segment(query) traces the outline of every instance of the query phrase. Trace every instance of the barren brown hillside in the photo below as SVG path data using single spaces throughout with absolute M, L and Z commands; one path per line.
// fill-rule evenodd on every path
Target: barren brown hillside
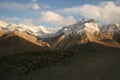
M 10 33 L 6 33 L 1 36 L 0 41 L 0 56 L 4 55 L 8 55 L 13 54 L 26 52 L 35 51 L 44 50 L 49 48 L 49 45 L 46 43 L 41 41 L 37 41 L 36 38 L 35 38 L 32 36 L 28 35 L 24 33 L 16 32 L 8 32 Z

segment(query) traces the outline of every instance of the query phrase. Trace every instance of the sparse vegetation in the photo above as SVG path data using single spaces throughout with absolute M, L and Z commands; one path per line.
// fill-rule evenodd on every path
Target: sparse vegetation
M 72 55 L 76 53 L 75 52 L 67 51 L 58 51 L 54 50 L 56 51 L 38 51 L 25 53 L 12 55 L 8 56 L 4 56 L 0 58 L 0 78 L 2 77 L 4 78 L 10 75 L 21 75 L 26 74 L 31 71 L 37 69 L 48 67 L 49 67 L 56 64 L 57 62 L 61 61 L 66 58 L 72 56 L 74 56 Z

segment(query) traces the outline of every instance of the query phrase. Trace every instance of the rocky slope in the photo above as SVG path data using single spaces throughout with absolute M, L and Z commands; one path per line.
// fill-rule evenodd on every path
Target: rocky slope
M 29 35 L 25 33 L 14 31 L 12 32 L 7 32 L 3 34 L 0 38 L 0 56 L 14 54 L 20 53 L 27 52 L 35 51 L 46 50 L 50 48 L 49 44 L 45 43 L 47 42 L 37 41 L 37 40 L 34 36 L 30 35 Z
M 63 28 L 56 33 L 60 37 L 56 36 L 51 38 L 55 40 L 53 41 L 55 41 L 53 45 L 52 45 L 54 49 L 59 49 L 76 50 L 80 51 L 81 50 L 86 50 L 90 51 L 88 50 L 96 51 L 98 49 L 102 50 L 101 48 L 105 47 L 120 48 L 120 26 L 119 24 L 115 24 L 103 25 L 92 19 L 88 20 L 84 20 L 84 19 L 80 21 L 79 21 L 76 23 L 72 25 L 63 27 Z M 97 49 L 95 45 L 99 46 Z
M 7 53 L 4 51 L 7 51 L 11 53 L 15 53 L 27 51 L 42 50 L 46 49 L 46 48 L 51 50 L 66 50 L 85 51 L 90 51 L 94 52 L 99 51 L 105 51 L 107 50 L 116 48 L 118 50 L 120 47 L 120 24 L 107 24 L 109 25 L 102 24 L 92 19 L 87 20 L 83 19 L 70 26 L 65 26 L 57 32 L 53 34 L 51 34 L 44 28 L 33 27 L 25 25 L 8 24 L 4 22 L 0 22 L 0 43 L 0 51 L 4 53 Z M 39 46 L 39 49 L 36 47 L 37 46 Z M 34 45 L 36 45 L 35 46 L 31 46 Z M 9 50 L 4 50 L 7 49 Z

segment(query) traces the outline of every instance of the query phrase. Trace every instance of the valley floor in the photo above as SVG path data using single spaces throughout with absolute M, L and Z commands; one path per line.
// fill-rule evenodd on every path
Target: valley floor
M 34 71 L 33 71 L 30 73 L 24 76 L 20 77 L 21 76 L 15 77 L 18 79 L 11 79 L 14 80 L 120 80 L 120 54 L 118 53 L 96 53 L 98 54 L 94 53 L 86 53 L 84 54 L 76 54 L 75 56 L 65 59 L 67 60 L 63 63 L 60 63 L 52 67 L 43 69 L 41 70 L 42 69 Z

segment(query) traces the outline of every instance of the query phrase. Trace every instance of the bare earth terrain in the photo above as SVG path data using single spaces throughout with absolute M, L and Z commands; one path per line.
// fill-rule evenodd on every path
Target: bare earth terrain
M 118 53 L 114 53 L 110 52 L 112 53 L 90 53 L 80 54 L 76 54 L 75 56 L 68 58 L 63 62 L 65 63 L 59 63 L 56 65 L 52 67 L 47 68 L 34 71 L 24 76 L 20 77 L 18 75 L 17 79 L 11 79 L 14 80 L 20 80 L 18 79 L 23 80 L 120 80 L 120 54 Z

